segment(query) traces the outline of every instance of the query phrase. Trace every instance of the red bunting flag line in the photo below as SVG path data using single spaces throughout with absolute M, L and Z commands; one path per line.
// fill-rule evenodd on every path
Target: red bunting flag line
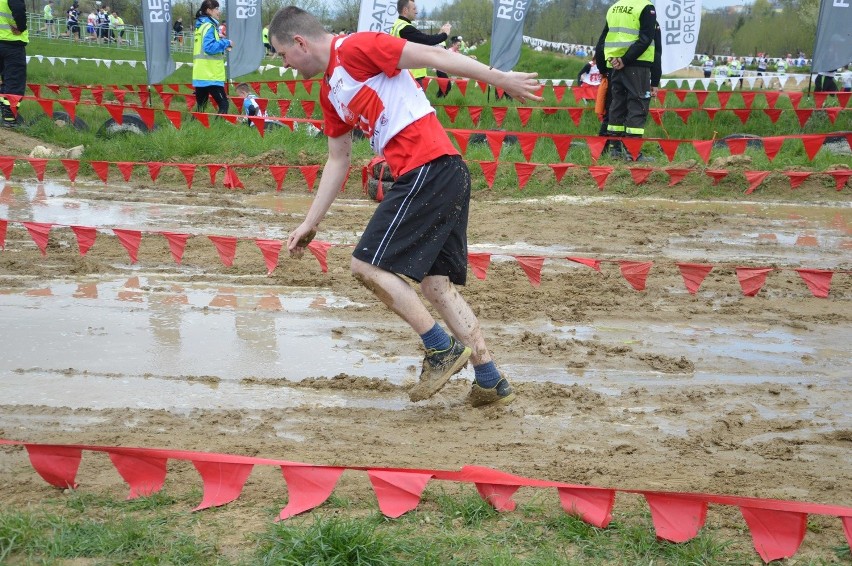
M 46 257 L 50 231 L 58 227 L 70 227 L 77 239 L 79 254 L 84 257 L 94 245 L 97 232 L 111 230 L 125 249 L 132 264 L 138 263 L 138 252 L 143 234 L 166 237 L 172 257 L 176 264 L 180 264 L 188 238 L 201 236 L 165 231 L 146 231 L 37 222 L 19 222 L 0 219 L 0 250 L 5 250 L 6 237 L 9 222 L 22 224 L 42 254 Z M 695 295 L 711 270 L 717 267 L 734 271 L 744 296 L 756 296 L 763 287 L 769 274 L 775 271 L 795 271 L 800 277 L 815 298 L 828 298 L 833 274 L 850 274 L 852 270 L 733 266 L 676 262 L 688 293 Z M 541 286 L 541 275 L 545 261 L 568 261 L 585 265 L 600 273 L 602 263 L 617 264 L 623 278 L 635 291 L 644 291 L 649 274 L 655 262 L 618 259 L 601 259 L 577 256 L 544 256 L 472 252 L 467 255 L 474 276 L 485 281 L 493 255 L 511 257 L 518 263 L 533 287 Z M 231 267 L 235 259 L 238 241 L 253 241 L 262 253 L 268 275 L 272 274 L 279 264 L 279 257 L 283 241 L 260 238 L 240 238 L 229 236 L 207 235 L 207 239 L 215 246 L 220 260 L 225 267 Z M 328 271 L 327 255 L 330 248 L 352 246 L 314 240 L 307 247 L 317 260 L 323 273 Z
M 848 544 L 852 547 L 852 508 L 836 505 L 691 492 L 671 492 L 599 487 L 528 478 L 481 466 L 463 466 L 459 471 L 384 467 L 317 465 L 284 460 L 196 451 L 71 444 L 40 444 L 0 439 L 2 445 L 23 446 L 35 471 L 49 484 L 61 489 L 77 489 L 77 477 L 83 451 L 107 453 L 118 475 L 129 487 L 128 500 L 153 495 L 164 487 L 169 460 L 192 462 L 204 486 L 202 498 L 195 511 L 226 505 L 238 499 L 255 465 L 280 467 L 288 493 L 288 504 L 279 512 L 278 521 L 315 509 L 330 497 L 344 470 L 366 472 L 381 512 L 387 517 L 396 518 L 417 508 L 424 490 L 430 480 L 473 484 L 484 501 L 500 512 L 512 512 L 518 507 L 513 495 L 521 488 L 556 489 L 562 510 L 598 528 L 606 528 L 610 522 L 617 492 L 642 495 L 648 504 L 656 533 L 659 538 L 678 544 L 696 537 L 705 523 L 710 504 L 738 507 L 749 530 L 756 551 L 765 562 L 792 557 L 798 550 L 805 537 L 808 514 L 839 517 Z

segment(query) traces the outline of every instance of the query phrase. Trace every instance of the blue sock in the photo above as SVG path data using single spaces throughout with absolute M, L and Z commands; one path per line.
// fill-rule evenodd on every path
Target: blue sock
M 493 361 L 491 361 L 486 363 L 474 366 L 475 380 L 480 387 L 488 389 L 496 386 L 500 379 L 500 375 Z
M 438 323 L 436 322 L 430 330 L 420 336 L 423 342 L 424 346 L 427 350 L 436 350 L 440 351 L 448 349 L 451 345 L 451 341 L 450 337 Z

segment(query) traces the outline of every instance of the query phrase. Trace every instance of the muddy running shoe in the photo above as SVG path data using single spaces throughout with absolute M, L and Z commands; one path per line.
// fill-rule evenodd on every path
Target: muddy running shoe
M 499 381 L 494 387 L 486 389 L 480 386 L 474 381 L 470 392 L 467 398 L 467 402 L 474 407 L 482 407 L 490 405 L 505 405 L 511 403 L 516 397 L 512 387 L 505 375 L 501 372 Z
M 439 351 L 431 349 L 426 351 L 419 383 L 409 390 L 409 396 L 412 403 L 429 398 L 439 391 L 453 375 L 462 369 L 466 364 L 471 355 L 472 350 L 451 337 L 451 344 L 448 349 Z

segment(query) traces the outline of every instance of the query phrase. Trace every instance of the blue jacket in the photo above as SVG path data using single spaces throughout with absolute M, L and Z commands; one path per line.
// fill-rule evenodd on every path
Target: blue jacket
M 196 32 L 203 24 L 208 23 L 212 24 L 203 38 L 202 43 L 202 49 L 206 54 L 211 55 L 222 54 L 231 44 L 230 40 L 226 38 L 219 38 L 218 33 L 219 22 L 208 16 L 203 16 L 195 20 L 195 28 Z M 192 86 L 224 86 L 224 82 L 220 81 L 201 80 L 193 79 Z

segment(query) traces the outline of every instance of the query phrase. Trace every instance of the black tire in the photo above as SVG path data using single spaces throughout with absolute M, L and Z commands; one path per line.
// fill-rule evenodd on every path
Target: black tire
M 97 133 L 98 137 L 109 137 L 128 134 L 141 135 L 147 134 L 151 131 L 142 119 L 137 114 L 122 114 L 122 124 L 117 123 L 113 118 L 108 119 L 99 129 Z
M 750 134 L 734 133 L 723 137 L 717 140 L 714 144 L 714 148 L 726 148 L 727 146 L 726 140 L 733 139 L 748 139 L 746 146 L 749 148 L 760 149 L 763 147 L 761 137 Z
M 469 142 L 472 143 L 487 143 L 487 139 L 485 134 L 475 133 L 470 135 Z M 515 144 L 517 144 L 518 140 L 516 136 L 510 134 L 505 136 L 503 143 L 504 146 Z M 500 130 L 492 130 L 495 131 L 502 131 Z
M 71 119 L 69 114 L 64 111 L 54 111 L 52 115 L 53 122 L 62 121 L 66 124 L 70 125 L 77 130 L 82 131 L 88 131 L 89 127 L 85 121 L 75 115 L 73 122 Z

